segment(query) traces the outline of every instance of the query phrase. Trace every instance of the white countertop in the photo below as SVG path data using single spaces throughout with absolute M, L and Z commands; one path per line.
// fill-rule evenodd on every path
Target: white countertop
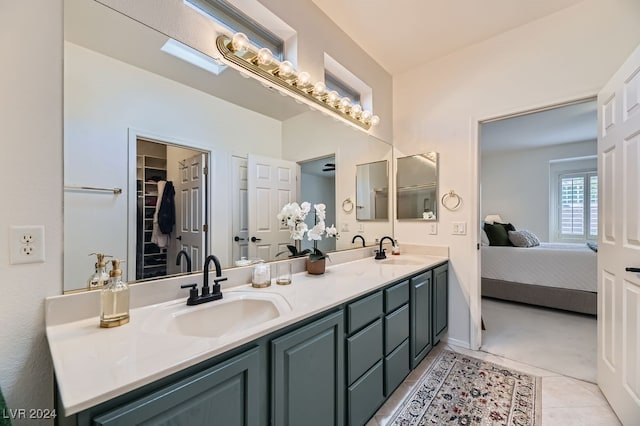
M 46 331 L 62 404 L 67 416 L 96 405 L 242 345 L 274 331 L 319 313 L 390 283 L 408 276 L 421 269 L 431 267 L 446 261 L 447 257 L 403 254 L 399 256 L 388 256 L 392 263 L 383 265 L 371 258 L 349 262 L 327 267 L 325 275 L 315 276 L 304 273 L 294 274 L 292 284 L 285 286 L 275 285 L 262 289 L 255 289 L 248 285 L 238 286 L 222 292 L 242 290 L 254 292 L 277 293 L 283 296 L 291 307 L 291 311 L 279 317 L 236 333 L 218 338 L 198 337 L 164 333 L 149 327 L 150 318 L 168 304 L 184 304 L 187 297 L 132 309 L 129 324 L 109 329 L 99 328 L 99 316 L 66 322 L 51 321 L 52 325 L 47 324 Z

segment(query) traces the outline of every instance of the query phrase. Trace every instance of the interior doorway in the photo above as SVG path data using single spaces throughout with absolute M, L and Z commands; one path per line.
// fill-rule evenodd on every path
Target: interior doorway
M 336 167 L 335 160 L 335 155 L 315 159 L 303 162 L 299 162 L 301 170 L 301 177 L 300 188 L 301 198 L 300 202 L 308 200 L 312 205 L 322 203 L 326 205 L 326 215 L 325 222 L 327 226 L 336 225 L 336 205 L 335 172 Z M 336 238 L 324 238 L 316 242 L 319 249 L 324 252 L 335 251 L 336 247 Z M 301 243 L 301 249 L 313 249 L 313 241 L 303 239 Z M 310 230 L 314 225 L 314 214 L 309 214 L 306 219 L 307 226 Z
M 177 255 L 182 249 L 188 254 L 192 271 L 202 270 L 204 258 L 209 254 L 209 195 L 210 151 L 178 140 L 129 129 L 129 170 L 128 226 L 131 237 L 128 242 L 127 269 L 128 280 L 141 280 L 158 278 L 185 272 L 188 266 L 186 261 L 176 264 Z M 170 208 L 161 211 L 162 204 Z
M 482 350 L 570 376 L 595 382 L 597 370 L 596 359 L 596 295 L 597 255 L 585 243 L 597 241 L 597 116 L 595 99 L 591 98 L 480 122 L 478 143 L 479 187 L 478 211 L 480 222 L 478 238 L 481 306 L 481 317 L 486 328 L 482 333 Z

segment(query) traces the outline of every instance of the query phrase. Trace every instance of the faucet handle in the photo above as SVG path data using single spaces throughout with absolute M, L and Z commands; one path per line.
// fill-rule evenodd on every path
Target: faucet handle
M 190 288 L 189 294 L 190 293 L 189 299 L 194 299 L 198 298 L 198 295 L 197 284 L 193 283 L 194 284 L 185 284 L 181 285 L 181 288 Z
M 384 248 L 381 250 L 376 250 L 375 253 L 376 251 L 375 259 L 378 260 L 386 259 L 386 253 L 385 255 L 386 249 Z
M 213 280 L 215 284 L 219 284 L 220 282 L 227 281 L 228 278 L 226 277 L 218 277 Z

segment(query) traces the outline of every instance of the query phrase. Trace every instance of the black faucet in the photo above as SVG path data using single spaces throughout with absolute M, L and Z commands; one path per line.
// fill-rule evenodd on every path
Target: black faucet
M 375 259 L 378 260 L 386 259 L 385 249 L 382 247 L 383 243 L 386 239 L 390 240 L 393 246 L 394 245 L 395 247 L 395 242 L 392 238 L 388 236 L 384 236 L 384 237 L 380 239 L 380 243 L 379 250 L 376 250 L 376 254 Z
M 209 255 L 205 261 L 203 274 L 204 273 L 202 290 L 200 296 L 198 293 L 197 284 L 190 284 L 182 285 L 181 288 L 191 288 L 189 297 L 187 300 L 187 305 L 196 305 L 216 300 L 222 299 L 223 296 L 220 289 L 220 282 L 228 280 L 227 278 L 221 276 L 221 266 L 219 261 L 215 255 Z M 216 277 L 214 280 L 214 284 L 210 290 L 208 277 L 209 273 L 210 263 L 212 261 L 214 262 L 216 270 Z
M 362 247 L 365 247 L 365 240 L 363 236 L 358 234 L 353 237 L 351 242 L 352 244 L 356 242 L 354 241 L 358 238 L 362 240 Z
M 192 272 L 192 264 L 191 259 L 189 255 L 186 250 L 182 250 L 177 254 L 176 261 L 176 266 L 180 266 L 181 257 L 183 257 L 186 259 L 187 267 L 187 272 L 190 273 Z

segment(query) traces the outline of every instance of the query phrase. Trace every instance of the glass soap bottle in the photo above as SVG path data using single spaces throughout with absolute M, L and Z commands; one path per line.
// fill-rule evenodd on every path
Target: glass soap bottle
M 129 322 L 129 308 L 130 302 L 129 289 L 126 283 L 122 281 L 122 272 L 120 268 L 120 259 L 112 259 L 112 269 L 109 274 L 110 278 L 108 283 L 102 288 L 101 295 L 101 304 L 100 327 L 107 328 L 119 326 Z
M 89 255 L 96 255 L 98 261 L 95 265 L 95 272 L 90 277 L 87 282 L 87 288 L 91 290 L 92 289 L 99 289 L 103 287 L 107 283 L 109 279 L 109 275 L 106 270 L 106 265 L 105 258 L 112 257 L 107 255 L 98 253 L 92 253 Z

